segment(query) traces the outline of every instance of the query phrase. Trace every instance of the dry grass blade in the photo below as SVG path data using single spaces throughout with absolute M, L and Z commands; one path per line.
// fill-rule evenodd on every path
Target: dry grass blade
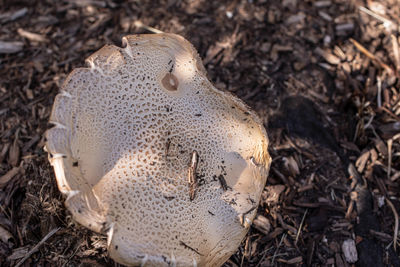
M 362 6 L 359 6 L 359 10 L 369 15 L 382 22 L 386 28 L 394 28 L 398 27 L 398 25 L 394 23 L 390 20 L 370 10 L 369 9 Z
M 60 227 L 59 227 L 52 230 L 38 243 L 22 258 L 15 266 L 15 267 L 19 267 L 20 266 L 34 253 L 38 250 L 41 245 L 42 245 L 52 236 L 58 231 L 60 230 Z
M 308 212 L 308 210 L 307 208 L 303 215 L 299 228 L 296 235 L 295 244 L 296 245 L 298 241 L 300 234 L 302 230 L 303 225 L 305 220 L 305 218 Z
M 390 200 L 386 198 L 386 201 L 389 206 L 391 209 L 394 215 L 395 223 L 394 227 L 393 240 L 393 246 L 395 251 L 396 251 L 397 243 L 398 234 L 399 228 L 399 216 L 396 210 L 396 209 L 393 204 Z
M 357 49 L 364 54 L 369 58 L 374 61 L 384 69 L 390 74 L 393 74 L 393 71 L 391 67 L 384 63 L 378 58 L 373 54 L 367 50 L 367 49 L 354 39 L 350 38 L 350 40 Z
M 286 237 L 287 234 L 285 232 L 282 236 L 280 241 L 278 245 L 272 258 L 271 265 L 274 266 L 275 260 L 276 256 L 277 257 L 279 249 L 283 242 Z
M 138 20 L 134 22 L 134 26 L 140 29 L 143 29 L 153 33 L 160 34 L 158 33 L 163 33 L 163 31 L 157 29 L 150 26 L 144 24 L 139 20 Z
M 262 264 L 268 253 L 273 247 L 271 247 L 262 252 L 262 256 L 260 260 L 255 267 L 258 267 Z

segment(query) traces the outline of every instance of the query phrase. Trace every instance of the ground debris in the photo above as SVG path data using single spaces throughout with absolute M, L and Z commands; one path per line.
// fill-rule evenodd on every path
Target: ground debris
M 378 1 L 362 1 L 356 6 L 351 1 L 331 0 L 305 1 L 292 0 L 228 1 L 173 1 L 161 0 L 156 7 L 153 1 L 57 1 L 32 1 L 24 7 L 24 1 L 4 0 L 0 8 L 0 224 L 12 237 L 3 234 L 0 243 L 0 266 L 16 266 L 38 243 L 37 251 L 24 261 L 25 265 L 77 266 L 81 264 L 111 266 L 115 263 L 107 257 L 105 237 L 76 226 L 66 211 L 43 147 L 45 131 L 54 98 L 66 76 L 73 68 L 82 67 L 86 57 L 106 44 L 121 44 L 121 37 L 130 34 L 162 31 L 181 34 L 194 44 L 205 64 L 209 79 L 221 89 L 234 93 L 258 113 L 268 129 L 272 166 L 261 204 L 247 238 L 224 266 L 285 266 L 289 264 L 315 266 L 347 266 L 353 263 L 360 266 L 399 266 L 399 248 L 392 243 L 397 238 L 400 189 L 400 135 L 400 73 L 399 32 L 400 11 L 396 0 Z M 60 226 L 59 231 L 45 242 L 40 243 L 43 237 Z M 231 190 L 220 178 L 222 190 Z M 354 165 L 350 173 L 346 170 L 350 163 Z M 211 208 L 208 216 L 218 216 Z M 357 261 L 354 253 L 354 244 L 357 249 Z
M 253 226 L 258 230 L 267 235 L 269 234 L 271 227 L 271 225 L 268 219 L 265 217 L 261 215 L 259 215 L 254 219 L 253 224 Z
M 0 177 L 0 188 L 4 187 L 13 177 L 19 173 L 20 169 L 20 167 L 14 167 L 11 169 L 5 174 L 1 176 Z
M 20 52 L 23 48 L 24 43 L 17 41 L 0 41 L 0 54 L 10 54 Z
M 345 259 L 348 263 L 353 263 L 357 262 L 358 258 L 357 251 L 355 243 L 353 239 L 346 239 L 342 244 L 342 249 Z

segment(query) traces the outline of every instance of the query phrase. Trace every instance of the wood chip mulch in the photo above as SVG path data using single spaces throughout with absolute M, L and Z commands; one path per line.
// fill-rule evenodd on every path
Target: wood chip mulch
M 117 266 L 107 255 L 105 237 L 93 233 L 75 224 L 63 206 L 64 198 L 58 191 L 53 173 L 43 149 L 44 142 L 43 133 L 49 127 L 48 120 L 54 98 L 66 76 L 73 68 L 83 66 L 85 58 L 105 44 L 121 45 L 121 37 L 132 33 L 147 33 L 153 29 L 181 34 L 194 44 L 204 61 L 209 77 L 218 88 L 232 92 L 249 104 L 263 119 L 271 140 L 270 149 L 273 160 L 268 180 L 256 218 L 245 241 L 224 266 L 400 266 L 399 250 L 400 164 L 400 11 L 397 0 L 376 1 L 320 0 L 281 0 L 190 1 L 182 0 L 137 1 L 104 0 L 17 0 L 0 0 L 0 266 Z

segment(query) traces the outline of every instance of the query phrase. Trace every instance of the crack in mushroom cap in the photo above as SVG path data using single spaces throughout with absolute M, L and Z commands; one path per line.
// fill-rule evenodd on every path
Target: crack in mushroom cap
M 267 151 L 268 138 L 260 120 L 244 103 L 231 94 L 217 90 L 206 77 L 206 72 L 196 51 L 190 43 L 180 36 L 172 34 L 131 35 L 123 38 L 124 49 L 108 44 L 87 59 L 88 67 L 75 69 L 67 78 L 55 100 L 50 120 L 55 126 L 46 132 L 49 159 L 55 170 L 58 186 L 61 192 L 67 195 L 66 205 L 76 221 L 94 231 L 107 234 L 110 256 L 118 262 L 131 266 L 144 264 L 148 266 L 220 266 L 233 254 L 246 234 L 255 215 L 262 191 L 265 184 L 271 159 Z M 193 151 L 197 152 L 199 158 L 196 171 L 197 186 L 194 199 L 190 200 L 188 174 Z

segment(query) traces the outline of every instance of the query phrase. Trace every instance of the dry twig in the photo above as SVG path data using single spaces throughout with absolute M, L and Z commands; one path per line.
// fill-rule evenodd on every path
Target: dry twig
M 52 230 L 38 243 L 15 265 L 15 267 L 19 267 L 20 266 L 34 253 L 38 250 L 41 245 L 42 245 L 52 236 L 58 231 L 60 230 L 60 227 L 59 227 Z

